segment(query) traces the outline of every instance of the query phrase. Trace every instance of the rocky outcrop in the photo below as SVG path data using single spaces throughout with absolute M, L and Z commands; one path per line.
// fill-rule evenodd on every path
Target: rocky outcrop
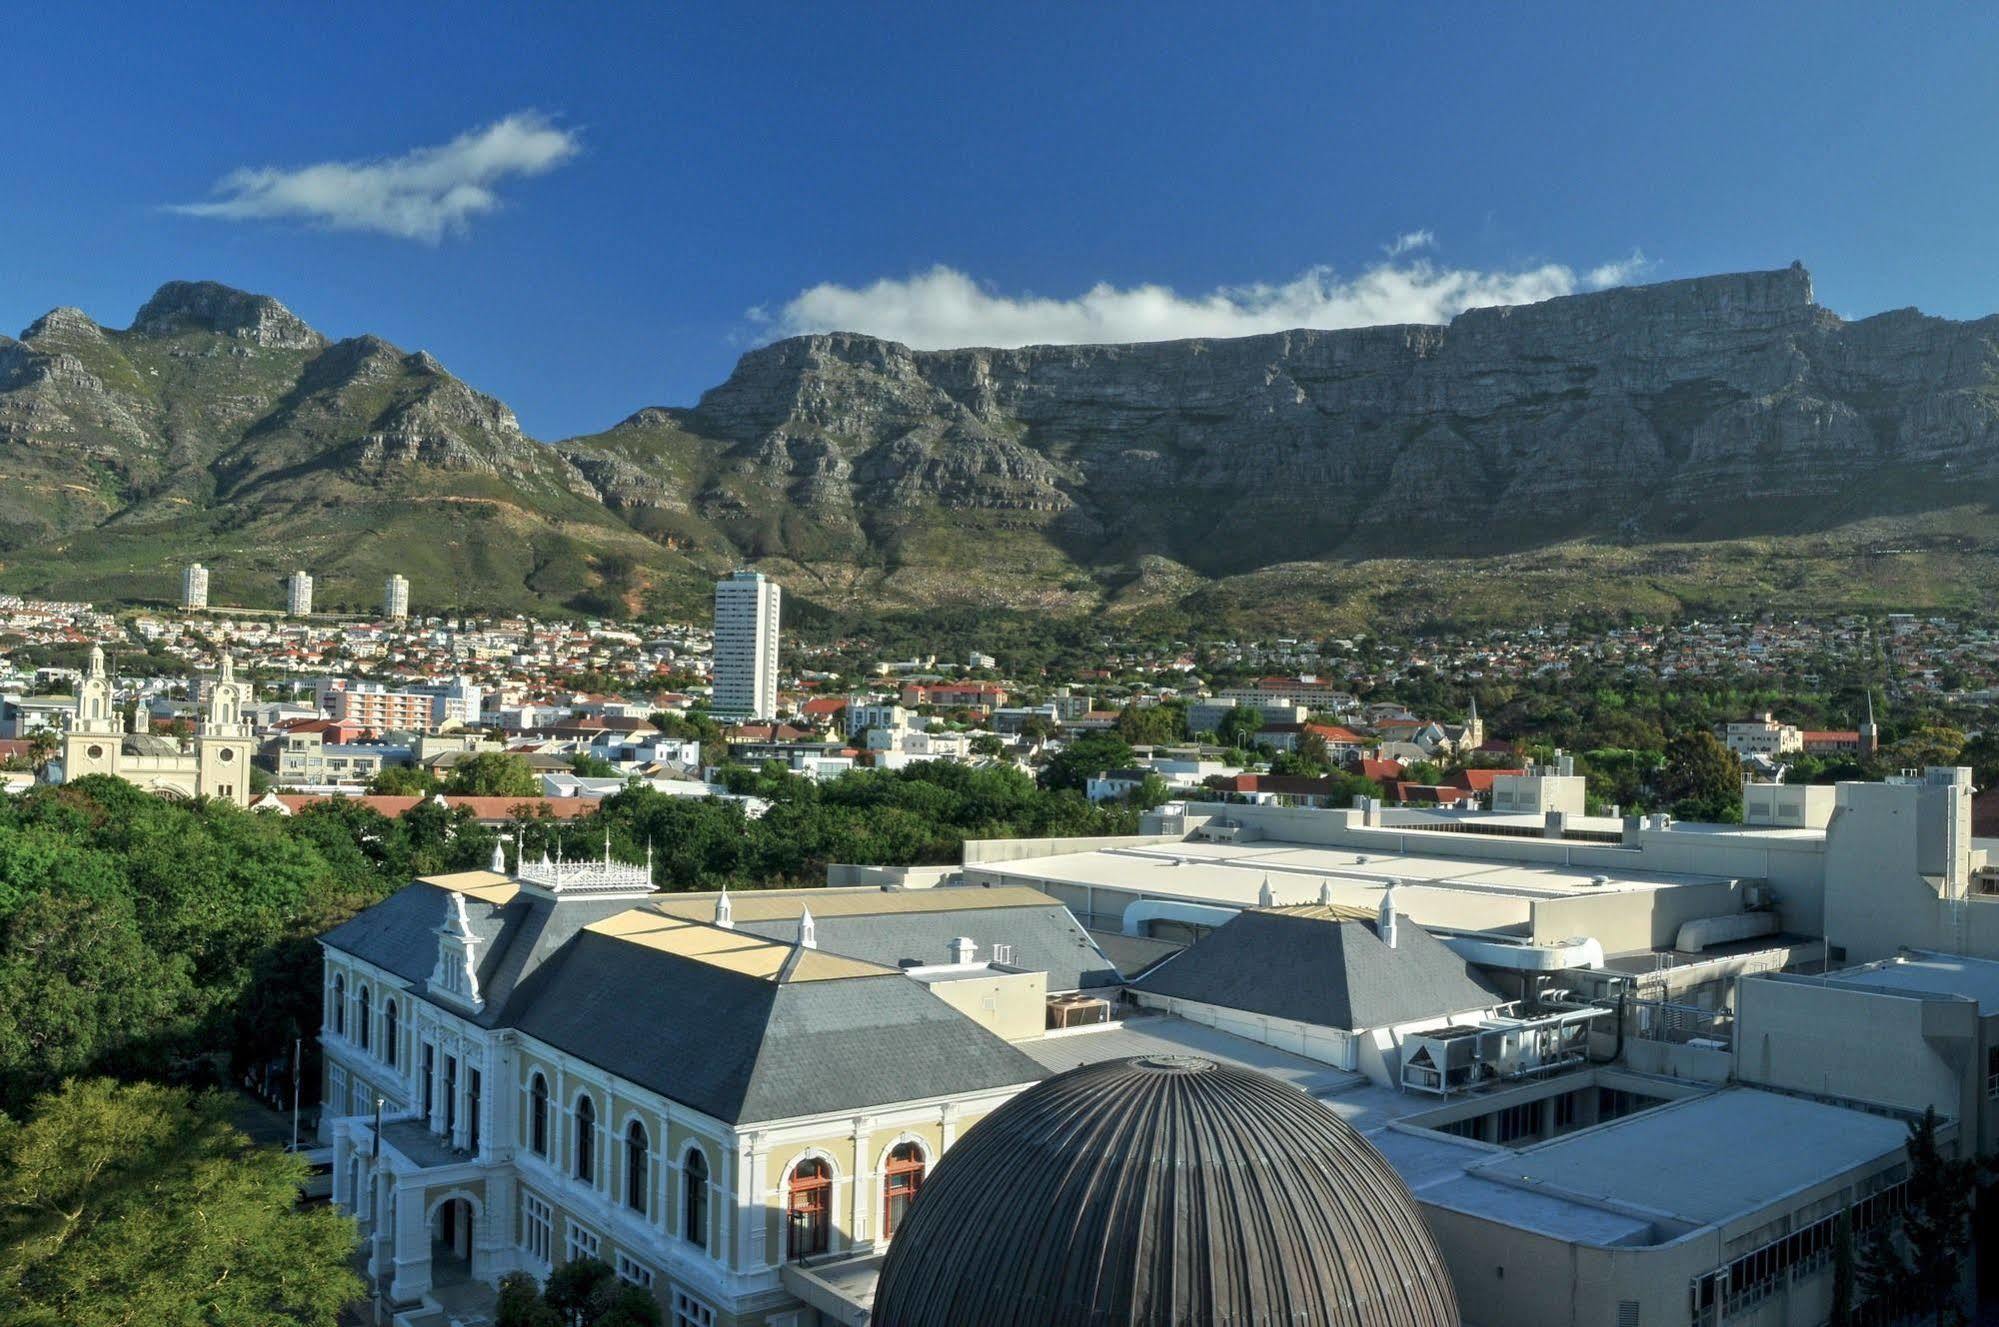
M 923 352 L 857 335 L 794 338 L 746 354 L 729 381 L 703 396 L 694 419 L 809 509 L 880 503 L 1035 509 L 1061 513 L 1056 533 L 1086 559 L 1160 553 L 1214 573 L 1300 557 L 1519 549 L 1572 533 L 1638 538 L 1797 529 L 1871 505 L 1947 502 L 1959 481 L 1999 479 L 1999 364 L 1992 321 L 1963 324 L 1901 312 L 1847 324 L 1814 303 L 1809 274 L 1791 269 L 1686 280 L 1464 313 L 1447 326 L 1397 326 L 1149 344 Z
M 270 349 L 317 350 L 327 345 L 326 339 L 272 297 L 247 293 L 213 282 L 171 281 L 162 286 L 138 313 L 130 331 L 149 337 L 167 337 L 191 330 L 211 332 Z

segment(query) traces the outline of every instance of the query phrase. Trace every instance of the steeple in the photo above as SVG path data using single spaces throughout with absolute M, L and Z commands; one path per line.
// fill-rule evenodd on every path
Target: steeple
M 1263 879 L 1258 898 L 1258 906 L 1266 908 L 1275 906 L 1275 896 L 1267 872 Z
M 725 885 L 718 896 L 716 901 L 714 923 L 718 927 L 724 929 L 733 929 L 732 905 Z
M 809 949 L 816 949 L 816 928 L 814 919 L 808 907 L 802 907 L 799 922 L 797 943 L 800 948 Z
M 506 863 L 503 839 L 496 839 L 489 869 L 496 874 L 506 874 Z

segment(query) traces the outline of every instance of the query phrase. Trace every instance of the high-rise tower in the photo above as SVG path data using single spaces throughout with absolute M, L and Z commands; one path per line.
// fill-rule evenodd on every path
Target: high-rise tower
M 776 712 L 781 588 L 759 572 L 738 570 L 716 584 L 714 621 L 713 710 L 718 715 L 763 720 L 774 718 Z

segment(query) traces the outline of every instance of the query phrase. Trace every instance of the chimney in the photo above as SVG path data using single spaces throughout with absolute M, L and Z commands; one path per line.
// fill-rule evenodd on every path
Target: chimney
M 977 944 L 972 938 L 960 936 L 952 940 L 948 946 L 952 963 L 959 965 L 971 964 L 976 961 Z

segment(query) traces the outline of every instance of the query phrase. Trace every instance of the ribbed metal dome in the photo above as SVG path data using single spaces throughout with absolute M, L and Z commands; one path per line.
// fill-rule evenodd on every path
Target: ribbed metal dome
M 1449 1274 L 1407 1188 L 1373 1145 L 1311 1098 L 1265 1075 L 1188 1056 L 1114 1060 L 1058 1074 L 1015 1098 L 976 1125 L 942 1157 L 890 1245 L 877 1288 L 872 1323 L 884 1327 L 1119 1327 L 1130 1325 L 1457 1327 L 1459 1318 Z

